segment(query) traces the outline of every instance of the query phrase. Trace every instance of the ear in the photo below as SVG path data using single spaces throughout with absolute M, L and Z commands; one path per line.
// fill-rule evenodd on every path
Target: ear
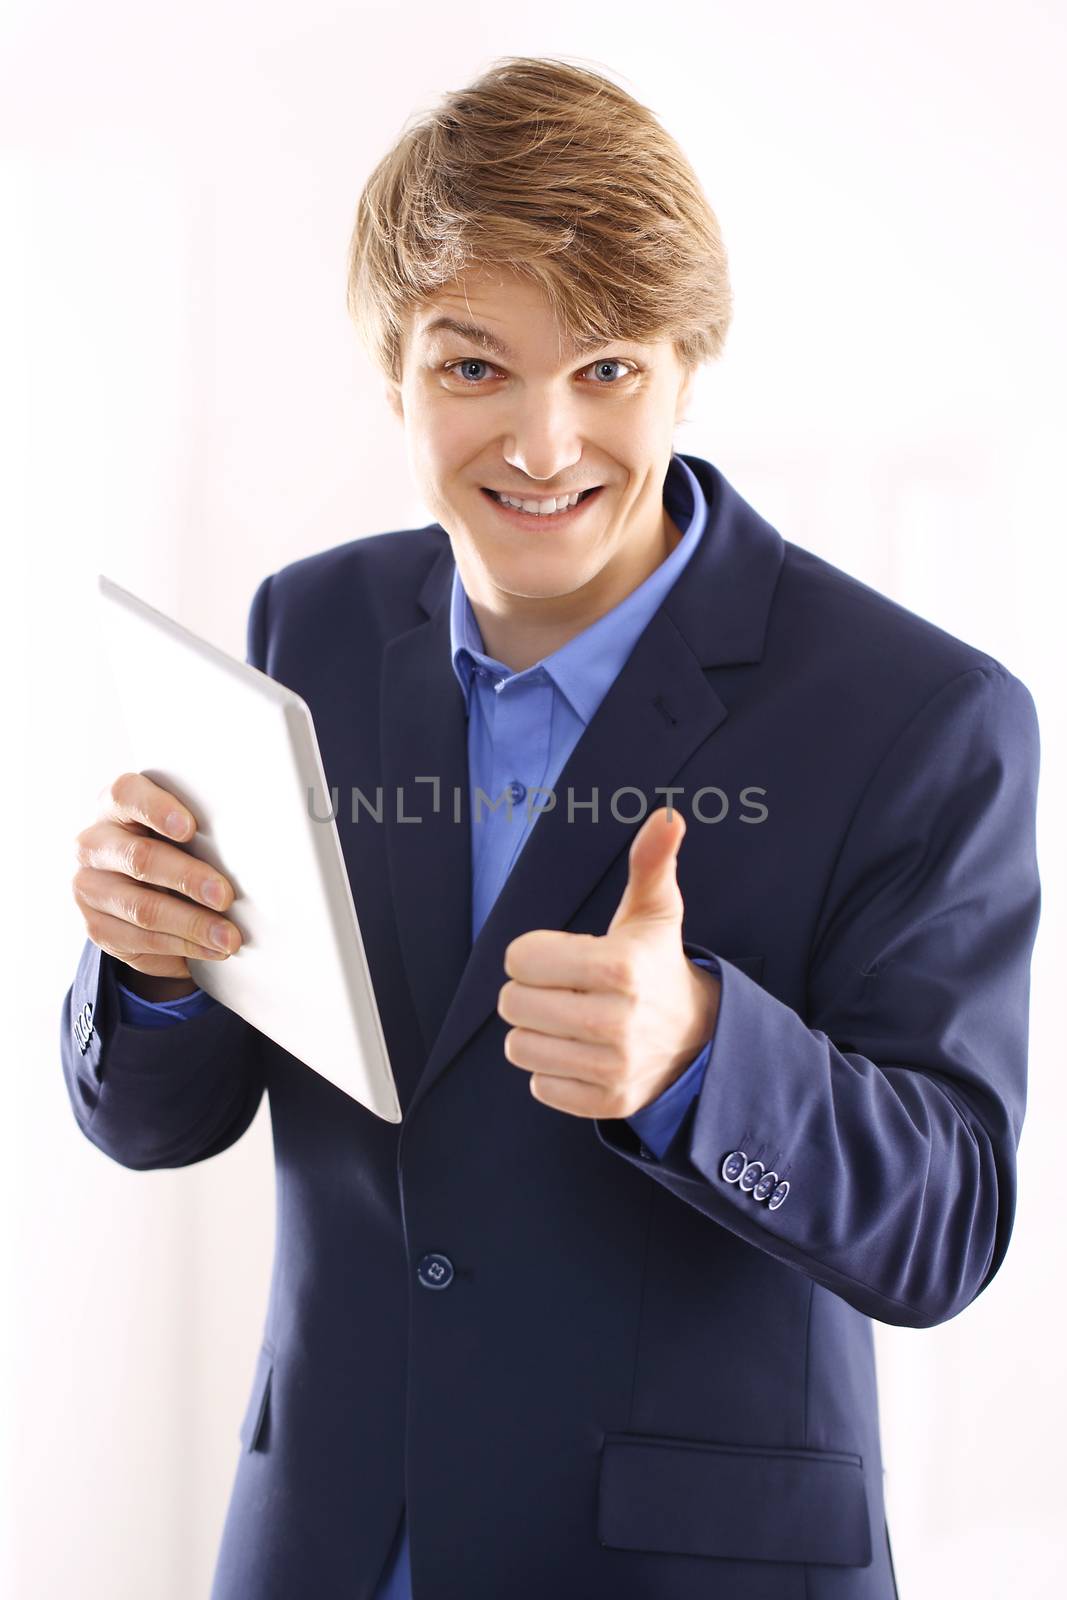
M 697 368 L 693 367 L 689 370 L 679 391 L 676 406 L 676 413 L 675 418 L 676 424 L 682 420 L 682 416 L 690 397 L 695 380 Z
M 404 417 L 402 397 L 400 387 L 391 380 L 386 380 L 384 387 L 387 402 L 397 419 L 403 423 Z

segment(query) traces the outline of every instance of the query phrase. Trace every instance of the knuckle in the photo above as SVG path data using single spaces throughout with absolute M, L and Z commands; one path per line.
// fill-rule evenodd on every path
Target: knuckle
M 195 899 L 199 898 L 197 885 L 191 881 L 188 869 L 188 858 L 185 858 L 181 867 L 174 878 L 170 882 L 170 886 L 174 888 L 177 893 L 189 899 Z
M 122 854 L 125 865 L 124 869 L 129 876 L 142 880 L 149 878 L 156 845 L 146 836 L 132 836 L 124 848 Z
M 632 1054 L 624 1044 L 618 1049 L 615 1070 L 615 1081 L 623 1091 L 630 1092 L 641 1079 L 642 1071 L 647 1061 L 647 1057 Z
M 145 910 L 142 897 L 132 894 L 124 894 L 119 896 L 116 902 L 114 914 L 123 920 L 139 928 L 145 928 Z
M 624 1044 L 624 1031 L 617 1017 L 611 1016 L 602 1019 L 597 1038 L 599 1043 L 615 1052 Z
M 607 954 L 604 959 L 603 977 L 606 985 L 619 992 L 627 994 L 633 990 L 634 980 L 633 962 L 629 955 L 620 953 L 615 955 Z
M 639 1003 L 637 991 L 632 989 L 624 992 L 617 993 L 614 998 L 614 1010 L 617 1023 L 622 1036 L 627 1036 L 634 1025 Z
M 597 1041 L 607 1039 L 606 1020 L 600 1008 L 588 1002 L 584 1002 L 578 1009 L 578 1023 L 579 1031 Z
M 603 1114 L 606 1119 L 615 1120 L 622 1120 L 626 1117 L 629 1103 L 626 1094 L 620 1089 L 609 1089 L 606 1095 L 606 1110 Z
M 93 830 L 87 830 L 76 839 L 75 858 L 78 864 L 85 867 L 93 867 L 96 862 L 100 841 L 100 835 Z
M 612 1010 L 605 1007 L 600 999 L 584 1001 L 579 1010 L 579 1025 L 581 1031 L 596 1041 L 609 1044 L 614 1042 L 616 1036 L 617 1020 Z
M 622 1043 L 626 1034 L 626 1021 L 618 1012 L 614 1011 L 602 1020 L 601 1038 L 608 1044 L 617 1045 Z
M 113 816 L 117 808 L 121 803 L 119 796 L 119 787 L 122 783 L 122 775 L 102 787 L 98 792 L 97 799 L 98 817 L 108 817 Z

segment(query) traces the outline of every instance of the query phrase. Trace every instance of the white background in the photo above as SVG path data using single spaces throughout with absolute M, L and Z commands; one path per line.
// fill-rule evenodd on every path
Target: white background
M 710 459 L 778 530 L 999 659 L 1034 693 L 1044 741 L 1039 841 L 1045 909 L 1033 967 L 1030 1089 L 1014 1240 L 998 1279 L 961 1317 L 930 1331 L 877 1327 L 889 1522 L 902 1597 L 1062 1597 L 1067 1570 L 1058 1529 L 1064 1500 L 1062 1168 L 1064 911 L 1063 582 L 1065 9 L 1062 4 L 787 3 L 628 7 L 557 0 L 378 7 L 326 4 L 8 3 L 0 19 L 0 421 L 3 461 L 6 862 L 2 1209 L 7 1232 L 0 1342 L 5 1592 L 22 1600 L 191 1600 L 207 1594 L 264 1316 L 273 1241 L 274 1179 L 267 1103 L 234 1149 L 187 1170 L 134 1173 L 108 1160 L 77 1132 L 59 1066 L 60 1012 L 84 939 L 72 894 L 73 842 L 112 776 L 95 616 L 95 574 L 102 571 L 241 656 L 253 588 L 284 562 L 356 536 L 430 521 L 408 478 L 403 438 L 344 313 L 345 253 L 359 188 L 409 116 L 506 54 L 563 55 L 612 74 L 656 112 L 693 160 L 724 229 L 737 301 L 724 359 L 704 372 L 675 447 Z M 196 715 L 176 684 L 160 686 L 160 716 Z

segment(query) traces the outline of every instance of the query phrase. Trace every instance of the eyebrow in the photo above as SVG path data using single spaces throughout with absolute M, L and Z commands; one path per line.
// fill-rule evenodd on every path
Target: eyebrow
M 515 354 L 508 345 L 489 330 L 476 325 L 445 316 L 439 316 L 426 325 L 421 331 L 423 337 L 427 339 L 434 333 L 451 332 L 480 345 L 503 359 L 512 359 Z M 601 348 L 612 341 L 598 337 L 578 342 L 575 347 L 578 353 L 582 354 Z

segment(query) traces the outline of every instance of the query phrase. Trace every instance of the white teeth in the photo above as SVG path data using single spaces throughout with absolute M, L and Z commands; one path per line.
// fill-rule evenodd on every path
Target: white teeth
M 580 496 L 577 492 L 574 495 L 558 499 L 552 499 L 540 502 L 527 500 L 515 500 L 503 494 L 497 494 L 498 500 L 502 503 L 532 514 L 541 515 L 550 515 L 558 511 L 568 509 L 578 503 Z

